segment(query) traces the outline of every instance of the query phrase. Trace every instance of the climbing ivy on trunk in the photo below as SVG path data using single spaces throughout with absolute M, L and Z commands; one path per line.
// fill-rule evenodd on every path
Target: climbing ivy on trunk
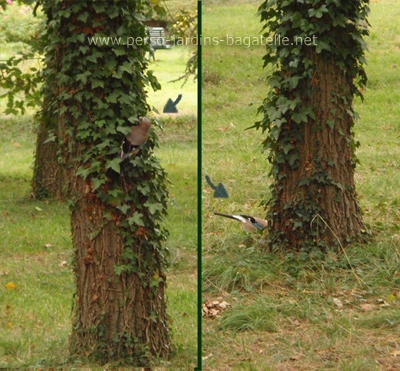
M 266 0 L 260 7 L 258 13 L 262 20 L 266 47 L 263 65 L 275 68 L 268 79 L 269 91 L 259 110 L 263 118 L 253 126 L 267 133 L 264 145 L 271 167 L 270 175 L 273 179 L 271 199 L 264 201 L 270 223 L 268 229 L 268 244 L 271 249 L 282 249 L 309 252 L 325 251 L 327 248 L 359 240 L 363 232 L 362 217 L 355 190 L 354 171 L 357 161 L 355 151 L 359 144 L 355 139 L 353 129 L 357 115 L 353 107 L 354 96 L 361 97 L 367 78 L 364 70 L 366 45 L 364 38 L 368 33 L 368 0 Z
M 54 93 L 49 102 L 48 112 L 52 112 L 57 119 L 57 133 L 71 215 L 71 228 L 75 253 L 74 268 L 77 286 L 72 333 L 70 339 L 71 354 L 80 354 L 104 363 L 115 360 L 124 365 L 150 365 L 153 357 L 169 356 L 170 350 L 169 320 L 166 312 L 165 297 L 166 265 L 167 249 L 163 244 L 168 234 L 161 224 L 167 212 L 168 193 L 166 187 L 167 175 L 152 151 L 159 144 L 155 132 L 159 127 L 155 121 L 148 141 L 139 154 L 122 163 L 119 154 L 122 139 L 139 118 L 148 114 L 150 108 L 146 101 L 148 87 L 160 88 L 156 79 L 147 68 L 146 52 L 149 48 L 141 42 L 147 37 L 142 23 L 144 10 L 151 6 L 147 0 L 107 1 L 56 1 L 46 0 L 43 5 L 48 18 L 49 44 L 46 51 L 48 80 Z M 121 174 L 111 179 L 105 173 Z M 88 41 L 97 37 L 97 45 Z M 108 44 L 99 40 L 110 37 Z

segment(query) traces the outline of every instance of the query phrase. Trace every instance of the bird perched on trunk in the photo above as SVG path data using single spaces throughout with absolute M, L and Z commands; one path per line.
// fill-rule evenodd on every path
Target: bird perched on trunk
M 216 212 L 213 214 L 217 215 L 237 220 L 241 222 L 243 227 L 246 232 L 252 232 L 261 230 L 267 227 L 268 223 L 268 221 L 259 218 L 246 215 L 231 215 L 220 213 L 216 213 Z
M 140 117 L 138 125 L 131 126 L 131 132 L 124 137 L 122 143 L 121 148 L 121 152 L 120 156 L 122 160 L 124 160 L 133 154 L 137 154 L 140 150 L 146 143 L 148 139 L 148 133 L 151 123 L 146 118 Z

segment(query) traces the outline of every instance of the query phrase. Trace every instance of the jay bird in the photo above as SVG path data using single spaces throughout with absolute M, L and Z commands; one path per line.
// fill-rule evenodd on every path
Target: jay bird
M 268 221 L 259 218 L 246 215 L 231 215 L 220 213 L 215 212 L 214 214 L 217 215 L 237 220 L 242 222 L 242 226 L 246 232 L 252 232 L 261 230 L 267 227 L 268 223 Z
M 146 143 L 148 139 L 148 133 L 151 123 L 146 118 L 140 117 L 138 125 L 131 126 L 131 132 L 124 137 L 122 143 L 120 156 L 122 160 L 124 160 L 133 154 L 137 154 L 140 150 Z

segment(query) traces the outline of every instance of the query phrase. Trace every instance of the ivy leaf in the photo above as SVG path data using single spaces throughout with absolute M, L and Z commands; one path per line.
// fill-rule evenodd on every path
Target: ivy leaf
M 118 126 L 116 130 L 119 132 L 120 132 L 125 135 L 129 134 L 131 132 L 131 128 L 128 126 Z
M 147 207 L 148 207 L 151 214 L 154 214 L 157 210 L 162 212 L 163 208 L 162 204 L 158 203 L 155 203 L 153 204 L 148 201 L 143 205 Z
M 302 221 L 294 221 L 293 230 L 298 229 L 296 228 L 301 228 L 303 224 Z
M 112 49 L 112 50 L 117 56 L 121 56 L 126 54 L 126 52 L 123 47 L 119 47 L 117 48 L 118 47 Z
M 146 195 L 150 193 L 150 188 L 148 184 L 146 184 L 142 186 L 140 185 L 138 185 L 137 188 L 143 195 Z
M 129 271 L 129 266 L 127 265 L 118 265 L 120 266 L 115 265 L 113 268 L 115 274 L 119 276 L 125 271 Z
M 82 167 L 81 167 L 77 170 L 76 175 L 77 176 L 82 176 L 85 180 L 90 173 L 91 173 L 91 169 L 89 168 L 86 169 Z
M 77 20 L 79 20 L 83 22 L 84 23 L 85 23 L 89 16 L 89 13 L 87 12 L 85 12 L 81 14 L 77 17 Z
M 286 144 L 282 145 L 283 150 L 285 154 L 286 156 L 290 150 L 294 148 L 294 146 L 290 143 L 284 143 Z
M 123 214 L 127 214 L 127 212 L 130 208 L 130 205 L 126 204 L 125 204 L 121 206 L 116 207 L 118 208 L 117 209 L 121 210 Z
M 307 114 L 303 113 L 293 113 L 292 115 L 292 119 L 298 124 L 300 124 L 303 120 L 303 122 L 307 122 L 308 121 L 307 116 Z
M 95 190 L 101 186 L 103 183 L 104 185 L 106 181 L 105 179 L 93 178 L 92 177 L 93 186 L 93 190 Z
M 318 54 L 322 52 L 321 51 L 325 49 L 325 50 L 330 51 L 331 51 L 331 49 L 328 43 L 320 40 L 319 39 L 316 45 L 316 51 Z
M 302 178 L 301 178 L 298 185 L 300 186 L 307 185 L 307 187 L 310 183 L 310 179 L 308 177 L 304 177 Z
M 134 73 L 132 72 L 134 71 L 130 62 L 126 61 L 123 65 L 119 67 L 119 70 L 126 72 L 130 74 Z
M 309 16 L 312 17 L 320 18 L 322 17 L 324 13 L 328 13 L 329 11 L 326 6 L 327 5 L 322 5 L 320 8 L 316 9 L 312 8 L 308 10 Z
M 127 219 L 129 225 L 135 225 L 144 227 L 145 225 L 142 218 L 143 216 L 143 214 L 136 211 L 133 215 L 133 216 Z
M 152 74 L 155 72 L 151 70 L 147 70 L 147 77 L 150 84 L 154 91 L 156 91 L 161 89 L 161 85 L 158 81 L 156 77 Z
M 106 97 L 106 101 L 110 103 L 116 103 L 117 101 L 117 100 L 121 94 L 120 91 L 116 90 L 114 91 Z
M 77 74 L 76 77 L 76 79 L 80 81 L 85 85 L 87 82 L 87 77 L 92 74 L 91 73 L 90 71 L 85 71 L 85 72 L 81 74 Z
M 333 128 L 335 123 L 335 121 L 333 120 L 326 120 L 326 124 L 331 128 Z
M 111 168 L 112 169 L 118 173 L 120 174 L 120 168 L 121 158 L 117 157 L 111 160 L 107 161 L 105 166 L 106 168 L 107 169 Z

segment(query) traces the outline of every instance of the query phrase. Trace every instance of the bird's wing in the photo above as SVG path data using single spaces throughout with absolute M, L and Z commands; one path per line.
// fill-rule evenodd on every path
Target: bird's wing
M 257 223 L 261 228 L 262 229 L 267 227 L 268 225 L 268 221 L 260 218 L 254 217 L 254 218 Z
M 143 144 L 148 138 L 148 129 L 144 128 L 139 125 L 137 126 L 133 126 L 131 127 L 131 131 L 126 137 L 131 145 L 133 146 L 137 146 L 137 147 Z

